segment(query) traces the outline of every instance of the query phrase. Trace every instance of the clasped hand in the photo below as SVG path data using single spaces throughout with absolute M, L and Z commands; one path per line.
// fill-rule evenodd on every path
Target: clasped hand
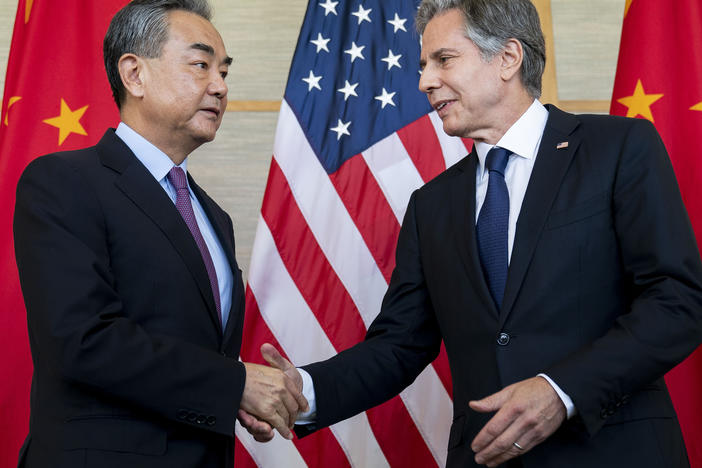
M 309 411 L 309 404 L 302 394 L 302 379 L 296 368 L 287 360 L 270 344 L 264 344 L 261 348 L 262 356 L 271 367 L 250 363 L 244 363 L 246 370 L 246 381 L 238 415 L 239 422 L 259 441 L 264 442 L 273 438 L 273 429 L 277 430 L 285 439 L 292 439 L 293 435 L 291 431 L 299 412 Z

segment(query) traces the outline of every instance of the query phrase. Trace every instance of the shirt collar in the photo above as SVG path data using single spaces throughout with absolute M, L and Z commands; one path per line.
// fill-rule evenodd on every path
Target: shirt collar
M 115 132 L 125 143 L 135 155 L 139 161 L 143 164 L 156 180 L 159 182 L 165 177 L 174 165 L 173 161 L 163 152 L 142 136 L 123 122 L 120 122 Z M 187 159 L 178 166 L 187 173 Z
M 495 145 L 508 150 L 516 155 L 526 159 L 532 159 L 536 157 L 540 141 L 548 119 L 548 111 L 539 101 L 535 99 L 528 109 L 521 116 L 507 131 Z M 479 161 L 478 169 L 478 173 L 482 178 L 485 165 L 485 160 L 489 151 L 493 146 L 484 142 L 476 142 L 475 146 Z

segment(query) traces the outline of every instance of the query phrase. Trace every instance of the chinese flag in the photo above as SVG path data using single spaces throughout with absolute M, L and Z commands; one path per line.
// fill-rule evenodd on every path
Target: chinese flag
M 668 150 L 699 246 L 702 247 L 702 154 L 699 149 L 702 132 L 702 2 L 698 0 L 626 0 L 622 37 L 610 113 L 630 117 L 646 118 L 654 123 Z M 668 374 L 666 378 L 682 428 L 692 468 L 702 468 L 702 347 Z
M 30 387 L 32 367 L 26 323 L 26 316 L 15 263 L 12 227 L 16 185 L 22 171 L 30 161 L 43 154 L 95 145 L 108 126 L 115 126 L 119 120 L 117 109 L 112 99 L 102 59 L 102 41 L 110 19 L 128 0 L 19 0 L 7 72 L 0 124 L 0 427 L 0 468 L 16 467 L 19 449 L 28 432 Z

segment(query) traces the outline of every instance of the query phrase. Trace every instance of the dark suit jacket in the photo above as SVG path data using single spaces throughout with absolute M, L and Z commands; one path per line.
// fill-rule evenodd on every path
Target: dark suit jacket
M 34 367 L 29 435 L 20 455 L 20 467 L 231 467 L 233 462 L 233 437 L 235 420 L 245 381 L 245 369 L 237 360 L 241 342 L 244 302 L 241 274 L 234 258 L 234 240 L 231 218 L 190 179 L 190 184 L 213 226 L 229 260 L 234 277 L 232 307 L 226 330 L 222 333 L 204 263 L 189 230 L 168 195 L 112 129 L 108 131 L 95 147 L 37 158 L 25 171 L 18 185 L 14 227 L 16 257 L 27 311 L 29 335 Z
M 702 339 L 702 265 L 666 150 L 649 121 L 590 115 L 574 116 L 549 106 L 549 117 L 519 217 L 502 309 L 498 311 L 491 298 L 480 265 L 475 235 L 475 182 L 477 156 L 473 153 L 412 194 L 398 241 L 396 266 L 380 313 L 362 343 L 329 360 L 308 366 L 316 390 L 318 427 L 324 427 L 384 401 L 404 389 L 437 354 L 442 338 L 445 343 L 453 378 L 454 418 L 448 443 L 448 467 L 474 466 L 470 442 L 490 417 L 469 410 L 468 402 L 498 391 L 506 385 L 546 372 L 573 400 L 579 413 L 546 441 L 522 457 L 525 467 L 678 467 L 688 465 L 676 417 L 661 376 L 696 348 Z M 568 148 L 556 149 L 557 144 L 568 141 Z

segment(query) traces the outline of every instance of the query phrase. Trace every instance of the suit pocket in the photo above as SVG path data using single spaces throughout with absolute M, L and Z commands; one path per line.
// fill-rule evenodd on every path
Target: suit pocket
M 104 417 L 96 417 L 77 418 L 67 421 L 63 433 L 63 446 L 66 450 L 91 449 L 131 453 L 145 455 L 164 455 L 167 447 L 167 435 L 165 430 L 147 421 L 126 418 Z
M 449 450 L 458 446 L 462 443 L 464 427 L 466 418 L 465 415 L 458 415 L 454 420 L 451 427 L 448 445 Z
M 546 225 L 546 229 L 553 229 L 574 223 L 592 217 L 609 209 L 610 205 L 609 199 L 606 193 L 602 193 L 575 204 L 569 208 L 552 213 L 549 217 Z

